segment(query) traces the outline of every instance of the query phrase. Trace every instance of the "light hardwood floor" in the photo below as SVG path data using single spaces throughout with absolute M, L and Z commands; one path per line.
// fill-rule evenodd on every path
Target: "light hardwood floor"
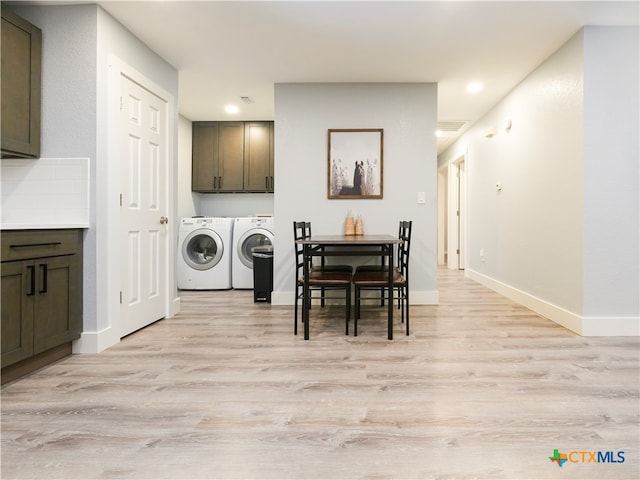
M 397 319 L 393 342 L 386 340 L 386 311 L 372 306 L 364 311 L 357 337 L 344 335 L 342 313 L 337 307 L 312 308 L 311 341 L 293 335 L 292 308 L 254 303 L 251 291 L 181 292 L 183 313 L 129 336 L 113 348 L 96 355 L 77 355 L 2 387 L 2 479 L 384 479 L 498 478 L 507 479 L 637 479 L 639 475 L 639 338 L 582 338 L 452 271 L 439 271 L 440 306 L 412 306 L 412 333 L 407 337 Z M 624 463 L 565 463 L 562 468 L 549 460 L 555 449 L 568 454 L 573 451 L 623 452 Z

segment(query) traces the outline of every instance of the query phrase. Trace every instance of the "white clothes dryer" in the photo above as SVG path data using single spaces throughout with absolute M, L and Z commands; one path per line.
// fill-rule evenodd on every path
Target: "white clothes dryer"
M 274 221 L 273 217 L 241 217 L 235 219 L 233 234 L 233 242 L 234 244 L 232 266 L 232 284 L 234 289 L 253 289 L 253 257 L 252 248 L 258 246 L 273 245 L 274 236 L 273 232 Z
M 177 274 L 177 285 L 179 289 L 190 290 L 206 290 L 231 289 L 232 244 L 234 219 L 223 217 L 195 217 L 191 218 L 183 218 L 179 227 Z

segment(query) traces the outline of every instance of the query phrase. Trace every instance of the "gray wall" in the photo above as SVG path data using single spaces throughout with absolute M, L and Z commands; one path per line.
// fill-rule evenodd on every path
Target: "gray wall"
M 97 22 L 97 7 L 89 5 L 80 6 L 32 7 L 13 8 L 20 15 L 43 30 L 42 66 L 42 91 L 41 158 L 89 158 L 90 168 L 89 195 L 90 208 L 89 221 L 91 227 L 85 232 L 84 245 L 84 305 L 83 309 L 84 329 L 95 329 L 97 316 L 96 285 L 96 176 L 96 122 L 97 86 L 96 82 L 97 48 L 96 26 Z
M 108 185 L 115 181 L 104 174 L 110 161 L 108 147 L 109 101 L 108 90 L 109 54 L 114 54 L 174 96 L 175 125 L 177 126 L 178 75 L 176 70 L 153 52 L 97 5 L 47 6 L 19 6 L 11 9 L 43 30 L 42 123 L 42 157 L 61 158 L 81 157 L 90 159 L 90 227 L 84 234 L 84 333 L 99 337 L 102 332 L 108 330 L 117 319 L 118 312 L 109 308 L 109 263 L 121 260 L 110 253 L 117 245 L 109 247 L 107 233 L 114 226 L 106 216 Z M 175 128 L 172 157 L 177 159 L 177 128 Z M 108 347 L 98 339 L 89 349 L 102 349 Z M 111 334 L 109 342 L 114 342 Z
M 637 324 L 640 313 L 640 219 L 639 174 L 640 152 L 639 148 L 640 126 L 640 66 L 640 29 L 636 27 L 584 27 L 585 44 L 584 59 L 585 76 L 584 87 L 584 162 L 583 167 L 584 213 L 583 315 L 593 328 L 619 318 L 634 318 Z
M 365 232 L 397 235 L 398 222 L 405 219 L 414 221 L 411 256 L 411 279 L 412 303 L 437 303 L 436 264 L 436 130 L 437 88 L 436 84 L 277 84 L 275 90 L 275 180 L 274 209 L 275 219 L 274 286 L 273 303 L 292 304 L 294 299 L 294 263 L 292 222 L 296 220 L 310 220 L 315 234 L 341 234 L 347 212 L 363 216 Z M 382 199 L 359 200 L 327 199 L 328 130 L 338 128 L 384 128 L 384 179 Z M 426 192 L 426 204 L 417 205 L 417 192 Z

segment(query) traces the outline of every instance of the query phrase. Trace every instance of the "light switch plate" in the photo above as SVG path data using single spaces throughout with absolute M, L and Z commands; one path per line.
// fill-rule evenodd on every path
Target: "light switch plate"
M 425 204 L 426 202 L 426 193 L 424 192 L 418 192 L 417 197 L 417 203 L 420 204 Z

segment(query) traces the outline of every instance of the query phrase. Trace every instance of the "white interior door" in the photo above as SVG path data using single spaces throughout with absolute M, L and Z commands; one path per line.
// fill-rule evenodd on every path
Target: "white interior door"
M 462 161 L 457 164 L 458 172 L 458 243 L 458 269 L 464 270 L 466 266 L 466 183 L 466 173 L 465 162 Z
M 121 92 L 120 123 L 123 127 L 120 140 L 121 164 L 121 226 L 120 230 L 121 288 L 121 337 L 131 333 L 166 316 L 168 295 L 167 282 L 168 269 L 167 186 L 168 164 L 168 108 L 166 102 L 145 87 L 121 74 Z
M 438 170 L 438 198 L 437 202 L 438 220 L 437 251 L 438 265 L 446 265 L 447 260 L 448 210 L 448 194 L 447 190 L 448 184 L 448 165 Z

